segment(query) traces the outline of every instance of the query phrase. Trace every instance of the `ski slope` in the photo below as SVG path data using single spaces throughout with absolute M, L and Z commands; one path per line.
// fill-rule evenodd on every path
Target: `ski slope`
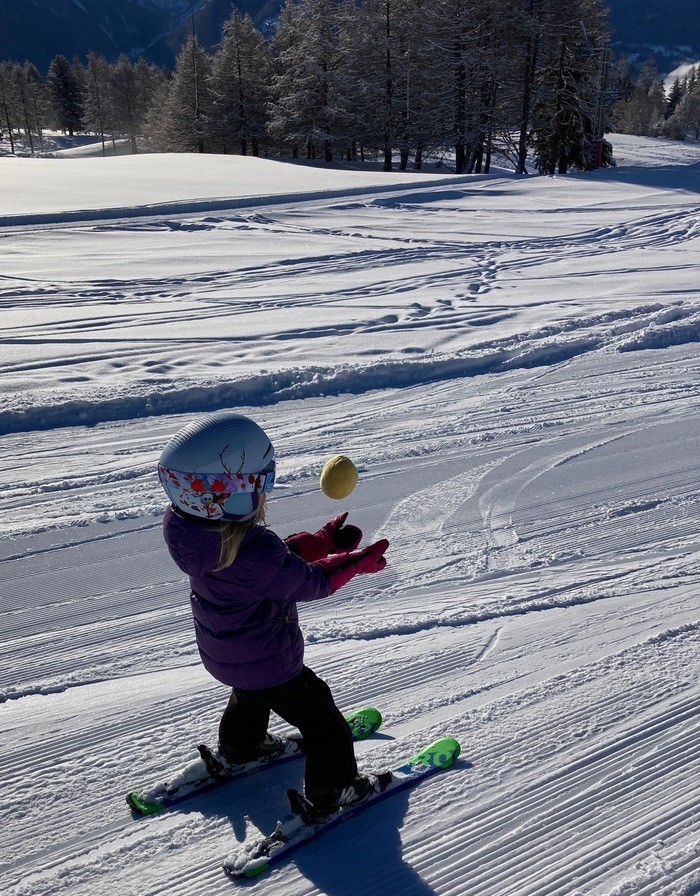
M 0 457 L 0 642 L 0 892 L 5 896 L 215 896 L 252 887 L 259 896 L 689 896 L 700 893 L 700 485 L 700 145 L 614 137 L 619 168 L 582 176 L 518 178 L 504 169 L 486 177 L 342 170 L 232 157 L 165 156 L 0 160 Z M 352 583 L 327 600 L 299 608 L 310 666 L 328 680 L 343 710 L 371 702 L 385 715 L 382 733 L 356 747 L 361 767 L 387 768 L 443 734 L 459 738 L 463 755 L 454 768 L 384 802 L 299 851 L 291 862 L 249 885 L 228 881 L 219 864 L 248 836 L 268 831 L 286 810 L 285 789 L 301 784 L 303 765 L 295 762 L 219 789 L 156 817 L 132 819 L 123 794 L 187 763 L 201 740 L 212 741 L 228 694 L 198 664 L 184 579 L 169 559 L 159 530 L 164 501 L 154 468 L 165 440 L 196 413 L 232 406 L 256 418 L 276 443 L 279 476 L 267 520 L 280 535 L 319 526 L 344 508 L 370 539 L 390 539 L 387 570 Z M 341 451 L 356 460 L 361 483 L 343 505 L 329 500 L 317 488 L 322 462 Z

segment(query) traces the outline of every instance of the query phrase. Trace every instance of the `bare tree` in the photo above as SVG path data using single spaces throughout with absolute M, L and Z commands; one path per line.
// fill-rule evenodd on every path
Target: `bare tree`
M 111 97 L 110 70 L 109 64 L 105 58 L 91 52 L 88 56 L 85 77 L 85 94 L 83 104 L 83 123 L 85 128 L 98 134 L 101 140 L 103 157 L 106 155 L 106 145 L 105 134 L 110 116 Z

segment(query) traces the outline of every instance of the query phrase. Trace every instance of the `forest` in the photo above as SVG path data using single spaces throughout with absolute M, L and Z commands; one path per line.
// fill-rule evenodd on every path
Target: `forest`
M 192 152 L 290 156 L 324 160 L 379 161 L 384 169 L 420 167 L 428 156 L 446 161 L 456 173 L 488 172 L 494 151 L 509 160 L 520 174 L 532 163 L 540 173 L 553 174 L 614 164 L 604 131 L 686 138 L 700 129 L 700 73 L 693 68 L 667 92 L 651 62 L 636 73 L 629 63 L 612 59 L 607 11 L 601 0 L 574 0 L 566 5 L 550 0 L 526 0 L 514 4 L 499 0 L 324 0 L 287 0 L 273 34 L 264 36 L 249 17 L 233 9 L 214 52 L 207 52 L 197 38 L 196 19 L 171 71 L 124 56 L 113 62 L 92 52 L 83 60 L 56 56 L 45 77 L 31 61 L 0 62 L 0 127 L 12 153 L 43 153 L 46 129 L 99 135 L 106 155 L 110 139 L 129 138 L 132 152 Z

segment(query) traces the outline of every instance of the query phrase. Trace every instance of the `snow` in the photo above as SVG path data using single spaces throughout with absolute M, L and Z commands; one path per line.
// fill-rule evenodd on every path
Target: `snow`
M 301 784 L 302 763 L 293 763 L 206 794 L 160 816 L 133 820 L 123 794 L 193 760 L 197 742 L 213 739 L 227 692 L 201 669 L 194 645 L 185 582 L 166 554 L 159 529 L 164 501 L 154 468 L 164 441 L 195 413 L 230 406 L 252 415 L 269 431 L 279 454 L 279 484 L 271 495 L 269 523 L 281 534 L 317 527 L 343 508 L 370 538 L 391 540 L 387 570 L 355 581 L 328 600 L 300 608 L 310 665 L 328 680 L 343 710 L 370 703 L 383 710 L 383 733 L 357 746 L 361 766 L 387 768 L 443 734 L 459 738 L 463 755 L 455 768 L 386 801 L 316 841 L 253 888 L 263 896 L 312 894 L 666 896 L 700 893 L 699 577 L 700 145 L 612 135 L 618 168 L 584 175 L 522 178 L 503 168 L 488 176 L 363 171 L 231 157 L 159 156 L 0 158 L 1 448 L 2 453 L 0 702 L 3 836 L 0 848 L 0 891 L 8 896 L 218 895 L 233 891 L 219 864 L 243 839 L 268 830 L 286 810 L 285 788 Z M 342 505 L 321 494 L 317 478 L 326 459 L 337 452 L 349 455 L 361 470 L 358 488 Z

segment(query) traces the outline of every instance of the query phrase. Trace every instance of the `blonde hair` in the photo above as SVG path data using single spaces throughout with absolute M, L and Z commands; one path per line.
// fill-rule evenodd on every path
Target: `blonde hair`
M 213 571 L 217 572 L 232 565 L 236 558 L 243 540 L 248 530 L 256 525 L 265 525 L 265 502 L 261 502 L 258 507 L 255 516 L 250 520 L 243 522 L 233 522 L 225 521 L 220 524 L 221 540 L 221 546 L 218 566 Z

